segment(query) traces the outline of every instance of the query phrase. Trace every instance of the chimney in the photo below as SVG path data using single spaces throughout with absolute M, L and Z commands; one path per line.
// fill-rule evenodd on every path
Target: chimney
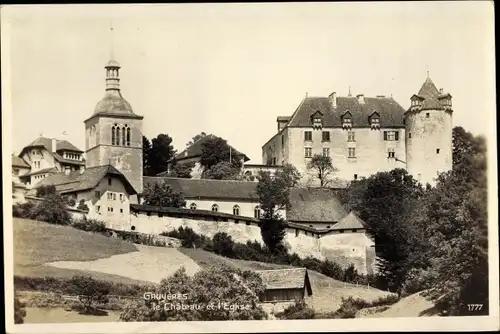
M 358 101 L 360 104 L 364 104 L 365 103 L 364 96 L 363 94 L 359 94 L 357 95 Z
M 336 108 L 337 107 L 337 103 L 336 99 L 337 97 L 336 92 L 332 92 L 329 96 L 329 99 L 331 104 L 333 108 Z
M 51 149 L 52 149 L 52 153 L 55 153 L 57 149 L 57 140 L 54 138 L 52 138 Z
M 443 88 L 440 88 L 439 91 L 440 94 L 443 94 Z

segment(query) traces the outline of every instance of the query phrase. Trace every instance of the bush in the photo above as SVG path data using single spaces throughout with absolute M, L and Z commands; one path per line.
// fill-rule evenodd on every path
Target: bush
M 17 297 L 15 297 L 14 302 L 14 323 L 16 324 L 20 324 L 24 323 L 24 318 L 26 315 L 25 304 L 21 302 L 20 301 Z
M 36 189 L 36 197 L 43 198 L 47 197 L 47 196 L 56 194 L 56 189 L 54 185 L 49 185 L 45 186 L 41 186 Z
M 65 225 L 71 222 L 71 217 L 67 211 L 66 204 L 61 196 L 55 193 L 50 193 L 45 196 L 44 200 L 36 204 L 31 212 L 30 217 L 32 219 L 38 220 L 54 224 Z
M 233 253 L 234 241 L 233 241 L 231 236 L 224 232 L 219 232 L 214 235 L 213 240 L 212 238 L 214 252 L 221 255 L 229 257 L 234 254 Z
M 107 296 L 110 290 L 109 283 L 104 281 L 95 281 L 92 277 L 88 276 L 75 276 L 71 278 L 70 283 L 73 287 L 73 293 L 77 294 L 79 298 L 84 307 L 84 313 L 91 313 L 92 309 L 92 304 L 97 303 L 107 303 L 108 301 Z
M 71 226 L 80 230 L 91 232 L 101 233 L 103 234 L 107 232 L 107 230 L 104 222 L 94 219 L 88 219 L 85 217 L 83 218 L 78 220 L 74 220 L 71 222 Z
M 31 218 L 33 207 L 34 209 L 35 205 L 33 202 L 25 202 L 25 203 L 13 205 L 13 217 L 22 218 Z
M 351 264 L 345 269 L 344 274 L 343 281 L 346 282 L 356 282 L 356 280 L 359 275 L 356 269 L 355 268 L 354 264 Z
M 89 209 L 87 205 L 86 205 L 84 200 L 82 198 L 79 202 L 79 204 L 77 208 L 77 209 L 85 211 L 89 211 Z M 71 205 L 74 206 L 74 205 L 75 204 Z
M 30 296 L 25 304 L 29 307 L 42 308 L 70 308 L 74 305 L 79 305 L 79 302 L 72 300 L 67 300 L 63 298 L 61 294 L 48 293 L 38 294 Z
M 360 299 L 355 299 L 351 297 L 346 298 L 342 297 L 341 302 L 342 300 L 341 305 L 339 309 L 334 313 L 334 317 L 343 319 L 348 318 L 355 318 L 358 310 L 364 307 L 361 306 L 366 304 L 367 303 Z
M 315 319 L 315 311 L 311 308 L 307 306 L 305 302 L 302 300 L 297 302 L 293 305 L 292 305 L 287 308 L 282 312 L 276 314 L 276 317 L 281 320 L 294 319 Z
M 165 232 L 160 233 L 160 235 L 167 236 L 175 238 L 180 239 L 183 247 L 190 248 L 201 248 L 203 249 L 205 245 L 211 243 L 210 239 L 205 236 L 195 233 L 191 228 L 187 227 L 179 227 L 178 229 L 173 231 Z
M 157 240 L 154 235 L 144 234 L 136 232 L 116 231 L 115 231 L 118 237 L 125 241 L 131 242 L 137 244 L 147 245 L 148 246 L 164 247 L 168 246 L 166 242 L 162 240 Z
M 342 280 L 344 275 L 344 271 L 341 266 L 336 263 L 333 262 L 328 260 L 326 260 L 321 263 L 320 268 L 320 272 L 325 275 L 332 278 L 339 280 Z

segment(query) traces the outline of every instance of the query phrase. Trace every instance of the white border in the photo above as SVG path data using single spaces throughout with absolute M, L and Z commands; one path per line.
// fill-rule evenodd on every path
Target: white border
M 486 135 L 488 147 L 488 213 L 490 292 L 490 316 L 459 317 L 383 318 L 342 319 L 322 320 L 290 320 L 179 322 L 111 323 L 40 324 L 30 324 L 14 325 L 13 320 L 13 245 L 11 180 L 11 119 L 12 111 L 10 91 L 10 25 L 5 13 L 5 6 L 1 7 L 1 67 L 2 81 L 3 179 L 4 248 L 5 254 L 4 258 L 6 326 L 7 333 L 134 333 L 138 332 L 147 333 L 198 333 L 221 332 L 243 333 L 250 332 L 306 332 L 310 331 L 323 332 L 352 331 L 384 331 L 389 332 L 406 330 L 435 331 L 471 331 L 499 329 L 498 232 L 497 163 L 496 148 L 496 110 L 491 110 L 491 119 L 484 120 L 489 124 L 489 131 Z M 492 87 L 496 87 L 495 76 L 495 65 L 492 61 L 491 81 Z M 494 60 L 495 50 L 493 41 L 490 54 Z M 493 9 L 490 21 L 494 22 Z

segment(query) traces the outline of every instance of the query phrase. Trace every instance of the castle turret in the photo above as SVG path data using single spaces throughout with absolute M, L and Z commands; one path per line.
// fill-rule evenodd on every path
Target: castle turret
M 419 92 L 411 97 L 411 105 L 405 114 L 406 163 L 408 172 L 423 184 L 429 183 L 433 186 L 439 173 L 451 170 L 452 166 L 452 120 L 451 95 L 437 89 L 431 79 L 427 77 Z

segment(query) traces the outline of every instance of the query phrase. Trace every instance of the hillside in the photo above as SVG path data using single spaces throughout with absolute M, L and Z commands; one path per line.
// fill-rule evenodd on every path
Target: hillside
M 346 298 L 350 296 L 363 299 L 367 301 L 372 301 L 387 295 L 388 293 L 377 289 L 345 283 L 331 278 L 317 272 L 309 270 L 309 274 L 313 292 L 312 306 L 319 312 L 327 312 L 336 310 L 340 306 L 342 297 Z M 216 264 L 223 264 L 237 268 L 253 270 L 265 270 L 272 269 L 291 268 L 290 266 L 252 261 L 238 260 L 226 258 L 200 249 L 188 249 L 184 248 L 180 251 L 187 255 L 195 261 L 202 267 L 206 267 Z
M 433 303 L 423 296 L 423 292 L 419 292 L 403 298 L 396 303 L 388 307 L 384 307 L 383 310 L 375 308 L 361 310 L 357 315 L 361 318 L 400 317 L 411 317 L 434 316 L 438 316 L 438 313 Z

